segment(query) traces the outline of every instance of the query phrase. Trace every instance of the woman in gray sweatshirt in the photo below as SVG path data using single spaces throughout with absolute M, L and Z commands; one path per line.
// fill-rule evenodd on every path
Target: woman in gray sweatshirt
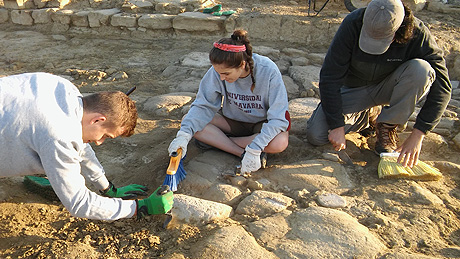
M 261 156 L 262 152 L 271 153 L 280 153 L 288 147 L 288 132 L 290 124 L 287 93 L 279 70 L 275 63 L 266 57 L 252 53 L 252 47 L 248 39 L 246 31 L 236 30 L 230 38 L 225 38 L 214 43 L 209 55 L 212 66 L 202 79 L 199 88 L 196 98 L 187 114 L 182 121 L 180 129 L 168 149 L 170 154 L 182 147 L 182 155 L 185 155 L 188 142 L 193 137 L 199 141 L 242 158 L 241 173 L 249 173 L 258 170 L 261 166 Z

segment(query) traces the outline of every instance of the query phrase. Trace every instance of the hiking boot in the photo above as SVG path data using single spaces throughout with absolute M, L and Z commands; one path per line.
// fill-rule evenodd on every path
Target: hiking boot
M 375 152 L 378 156 L 381 153 L 390 153 L 394 151 L 397 147 L 397 143 L 399 139 L 397 133 L 396 129 L 398 125 L 389 124 L 383 123 L 377 123 L 376 130 L 377 142 L 376 140 L 375 147 Z
M 376 121 L 381 112 L 382 108 L 380 105 L 379 106 L 375 106 L 370 108 L 369 111 L 369 126 L 366 128 L 358 132 L 362 135 L 362 136 L 366 138 L 375 136 L 376 132 Z

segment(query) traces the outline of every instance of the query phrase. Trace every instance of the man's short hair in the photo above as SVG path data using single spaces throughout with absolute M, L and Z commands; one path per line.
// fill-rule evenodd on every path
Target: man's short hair
M 106 91 L 102 92 L 94 93 L 83 97 L 83 107 L 86 112 L 95 112 L 103 114 L 107 119 L 106 123 L 107 127 L 122 127 L 124 130 L 121 136 L 129 137 L 134 134 L 134 130 L 136 125 L 138 116 L 135 102 L 128 97 L 125 93 L 118 91 Z

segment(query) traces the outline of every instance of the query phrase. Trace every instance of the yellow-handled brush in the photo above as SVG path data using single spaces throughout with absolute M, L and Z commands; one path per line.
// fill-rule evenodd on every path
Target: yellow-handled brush
M 178 186 L 179 182 L 185 179 L 187 173 L 186 172 L 183 167 L 183 163 L 181 162 L 185 159 L 185 155 L 182 159 L 182 150 L 180 147 L 176 152 L 172 152 L 170 160 L 170 162 L 166 171 L 166 177 L 164 181 L 163 185 L 167 185 L 169 186 L 171 191 L 176 191 Z
M 418 164 L 412 167 L 405 167 L 401 164 L 397 162 L 397 158 L 399 157 L 400 153 L 380 153 L 380 161 L 378 167 L 378 172 L 379 178 L 404 178 L 420 180 L 438 180 L 443 177 L 441 173 L 438 169 L 431 166 L 422 161 L 419 161 Z

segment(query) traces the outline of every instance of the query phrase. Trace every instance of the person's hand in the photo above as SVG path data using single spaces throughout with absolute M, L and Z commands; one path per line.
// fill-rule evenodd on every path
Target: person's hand
M 151 194 L 148 198 L 140 200 L 136 200 L 137 206 L 136 214 L 139 219 L 147 215 L 165 214 L 172 209 L 173 203 L 173 192 L 170 190 L 168 185 L 163 185 L 157 188 L 154 193 Z
M 148 190 L 148 187 L 141 185 L 136 184 L 132 184 L 127 186 L 116 188 L 110 181 L 109 183 L 109 187 L 101 192 L 102 195 L 107 197 L 118 198 L 127 199 L 131 199 L 135 198 L 139 196 L 145 196 L 147 195 L 146 191 Z
M 413 129 L 413 130 L 409 137 L 405 140 L 403 144 L 394 151 L 400 153 L 397 162 L 402 164 L 404 166 L 409 166 L 411 169 L 415 165 L 417 165 L 423 141 L 425 134 L 421 131 L 417 129 Z
M 330 142 L 333 146 L 336 151 L 339 151 L 346 148 L 346 143 L 344 127 L 340 127 L 329 131 L 328 138 Z
M 186 155 L 187 147 L 187 146 L 189 142 L 192 137 L 191 135 L 187 133 L 182 131 L 178 131 L 178 132 L 175 139 L 170 143 L 168 150 L 169 155 L 171 156 L 173 152 L 175 152 L 180 148 L 182 148 L 182 158 Z
M 241 173 L 250 173 L 258 170 L 261 166 L 260 156 L 262 152 L 261 150 L 257 150 L 253 149 L 248 146 L 245 149 L 245 153 L 242 160 L 241 165 Z

